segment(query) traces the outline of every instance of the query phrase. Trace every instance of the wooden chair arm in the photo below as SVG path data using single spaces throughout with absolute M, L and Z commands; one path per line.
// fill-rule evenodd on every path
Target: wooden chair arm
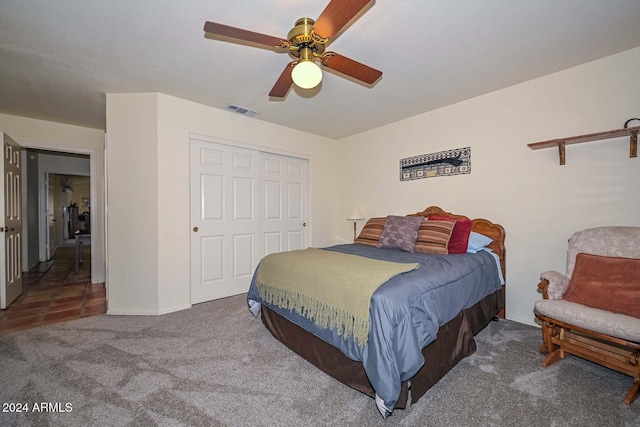
M 547 279 L 543 279 L 539 282 L 538 286 L 538 290 L 539 290 L 542 292 L 544 300 L 545 299 L 549 299 L 547 288 L 549 284 L 549 282 Z

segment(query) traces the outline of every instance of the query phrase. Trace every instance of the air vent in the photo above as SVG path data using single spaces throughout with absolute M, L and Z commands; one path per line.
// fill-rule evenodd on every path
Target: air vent
M 250 117 L 255 117 L 257 114 L 257 112 L 241 107 L 234 105 L 230 104 L 225 108 L 230 111 L 234 112 Z

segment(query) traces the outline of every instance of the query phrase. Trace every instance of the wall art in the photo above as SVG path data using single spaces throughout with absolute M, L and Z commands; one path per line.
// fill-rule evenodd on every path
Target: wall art
M 471 147 L 460 148 L 405 158 L 400 160 L 400 181 L 406 181 L 432 177 L 458 175 L 471 173 Z

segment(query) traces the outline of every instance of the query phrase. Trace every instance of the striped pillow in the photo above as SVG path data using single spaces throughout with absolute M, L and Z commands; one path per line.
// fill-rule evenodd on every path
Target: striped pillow
M 459 254 L 467 252 L 469 237 L 472 230 L 473 224 L 472 220 L 457 218 L 451 237 L 448 243 L 448 250 L 449 254 Z M 429 215 L 428 218 L 434 220 L 448 220 L 452 217 L 447 217 L 436 215 Z
M 448 253 L 448 243 L 451 237 L 452 232 L 456 222 L 456 219 L 444 220 L 429 220 L 422 221 L 422 223 L 418 231 L 415 247 L 416 252 L 440 254 L 447 255 Z
M 358 236 L 353 243 L 356 243 L 375 247 L 378 243 L 382 234 L 386 220 L 385 216 L 381 218 L 375 217 L 377 218 L 371 218 L 368 220 Z

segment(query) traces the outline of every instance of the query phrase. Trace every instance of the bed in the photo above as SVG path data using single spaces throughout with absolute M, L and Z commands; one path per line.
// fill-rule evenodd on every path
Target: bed
M 363 258 L 383 263 L 408 266 L 376 288 L 370 299 L 366 338 L 359 341 L 355 331 L 349 337 L 344 322 L 338 327 L 328 327 L 332 319 L 315 322 L 304 311 L 282 303 L 283 299 L 266 298 L 270 293 L 257 285 L 259 273 L 267 270 L 266 256 L 256 270 L 247 297 L 249 306 L 254 315 L 261 313 L 262 322 L 275 338 L 315 366 L 339 381 L 374 398 L 379 411 L 385 419 L 394 409 L 403 409 L 414 403 L 463 358 L 476 350 L 474 336 L 496 317 L 505 317 L 505 232 L 502 226 L 485 219 L 473 219 L 448 212 L 433 206 L 407 217 L 449 218 L 469 223 L 472 231 L 488 238 L 489 243 L 476 253 L 450 255 L 410 253 L 397 249 L 381 249 L 360 244 L 338 245 L 316 250 L 311 254 L 327 256 L 327 263 L 335 256 L 354 257 L 363 262 Z M 432 279 L 440 274 L 444 274 L 443 278 Z

